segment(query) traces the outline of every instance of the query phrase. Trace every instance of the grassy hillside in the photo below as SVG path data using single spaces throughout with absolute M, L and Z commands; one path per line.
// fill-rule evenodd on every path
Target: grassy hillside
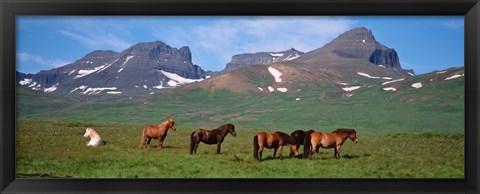
M 394 92 L 383 91 L 381 85 L 366 85 L 360 89 L 353 91 L 351 97 L 341 96 L 345 93 L 333 85 L 320 85 L 316 83 L 304 83 L 303 90 L 285 93 L 277 92 L 264 94 L 260 93 L 253 93 L 246 95 L 226 90 L 219 90 L 211 92 L 200 89 L 153 95 L 144 98 L 124 99 L 101 99 L 69 98 L 34 94 L 20 91 L 17 95 L 17 118 L 39 118 L 52 120 L 66 120 L 130 123 L 134 124 L 159 123 L 168 118 L 172 118 L 176 120 L 179 126 L 194 128 L 212 128 L 224 123 L 232 123 L 243 128 L 258 129 L 316 129 L 329 131 L 339 127 L 349 127 L 354 128 L 363 133 L 434 132 L 463 132 L 464 126 L 464 82 L 463 78 L 453 80 L 438 82 L 431 82 L 418 89 L 410 87 L 411 83 L 419 81 L 415 79 L 401 83 L 409 86 Z

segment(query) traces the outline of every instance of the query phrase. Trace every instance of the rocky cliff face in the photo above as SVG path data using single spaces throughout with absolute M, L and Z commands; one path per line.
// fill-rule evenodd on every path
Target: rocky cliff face
M 229 63 L 227 63 L 224 71 L 226 71 L 234 69 L 253 65 L 266 64 L 277 62 L 286 61 L 292 60 L 299 57 L 304 54 L 303 52 L 296 50 L 293 48 L 288 50 L 279 52 L 266 52 L 250 53 L 234 55 Z
M 47 93 L 53 93 L 69 95 L 80 94 L 84 95 L 103 94 L 142 95 L 154 93 L 161 89 L 175 87 L 183 84 L 203 80 L 206 76 L 206 72 L 200 67 L 191 63 L 191 55 L 189 47 L 173 48 L 161 41 L 153 42 L 138 43 L 119 53 L 111 51 L 94 51 L 88 54 L 71 64 L 47 71 L 42 71 L 36 74 L 27 74 L 17 73 L 18 84 L 25 85 L 33 90 L 38 90 Z
M 355 28 L 341 35 L 336 39 L 330 43 L 332 47 L 337 47 L 332 51 L 341 57 L 356 58 L 364 58 L 368 59 L 371 63 L 384 66 L 388 68 L 396 68 L 401 69 L 399 58 L 395 50 L 387 47 L 383 45 L 376 41 L 371 31 L 365 28 Z

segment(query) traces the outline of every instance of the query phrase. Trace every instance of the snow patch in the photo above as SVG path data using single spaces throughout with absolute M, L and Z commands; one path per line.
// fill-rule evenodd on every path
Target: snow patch
M 422 83 L 420 82 L 416 83 L 415 83 L 411 85 L 413 88 L 421 88 L 422 87 Z
M 366 41 L 367 40 L 363 39 L 362 42 L 365 43 Z
M 212 76 L 207 75 L 205 78 L 206 79 L 208 79 Z
M 281 57 L 285 54 L 280 53 L 268 53 L 273 57 Z
M 84 90 L 83 94 L 93 95 L 91 94 L 98 94 L 104 90 L 115 90 L 118 88 L 114 87 L 107 87 L 103 88 L 88 88 L 85 92 Z
M 107 92 L 107 94 L 120 94 L 123 92 L 119 91 L 111 91 Z
M 382 83 L 382 85 L 386 85 L 387 84 L 396 82 L 405 80 L 405 78 L 402 78 L 400 79 L 389 81 Z
M 267 87 L 270 92 L 273 92 L 274 90 L 274 88 L 270 86 Z
M 70 71 L 68 75 L 74 74 L 73 73 L 77 70 L 74 70 Z
M 177 87 L 175 86 L 179 85 L 176 81 L 172 80 L 170 80 L 166 83 L 169 85 L 173 87 Z
M 56 90 L 58 85 L 60 84 L 58 83 L 48 88 L 44 88 L 43 90 L 45 93 L 49 93 L 55 91 Z
M 160 85 L 156 86 L 153 86 L 153 88 L 160 89 L 167 88 L 169 87 L 164 87 L 163 84 L 163 82 L 160 82 Z
M 289 90 L 286 88 L 277 88 L 277 91 L 283 92 L 287 92 Z
M 170 79 L 167 83 L 168 85 L 172 86 L 176 86 L 187 83 L 190 83 L 202 81 L 204 79 L 191 79 L 182 77 L 174 73 L 167 72 L 162 70 L 160 70 L 162 74 L 163 74 Z
M 147 86 L 145 85 L 143 85 L 143 88 L 147 89 Z
M 264 89 L 260 87 L 256 87 L 261 91 L 264 91 Z
M 410 75 L 413 76 L 414 76 L 416 75 L 410 72 L 406 72 Z
M 32 83 L 33 80 L 31 79 L 24 78 L 24 80 L 19 81 L 19 84 L 24 85 Z
M 68 94 L 75 92 L 75 91 L 80 89 L 80 90 L 84 91 L 87 87 L 88 86 L 83 85 L 81 86 L 80 86 L 76 88 L 69 92 L 71 93 Z
M 455 75 L 445 78 L 445 80 L 449 80 L 458 78 L 463 76 L 464 75 L 455 74 Z
M 118 71 L 118 73 L 122 71 L 126 65 L 127 62 L 135 56 L 130 55 L 126 57 L 126 59 L 122 65 L 119 66 L 121 67 Z M 133 52 L 132 53 L 133 55 Z
M 31 88 L 29 87 L 33 87 L 38 83 L 34 81 L 33 80 L 32 84 L 31 84 L 27 87 Z M 37 90 L 38 88 L 38 87 L 42 86 L 40 84 L 37 86 Z
M 268 70 L 273 77 L 274 77 L 276 82 L 282 82 L 282 79 L 279 77 L 283 74 L 280 71 L 272 67 L 268 67 Z
M 386 87 L 388 88 L 383 88 L 384 91 L 396 91 L 396 88 L 392 87 Z
M 293 56 L 289 55 L 286 59 L 283 60 L 285 61 L 289 61 L 297 58 L 301 56 L 297 54 L 299 53 L 295 53 L 295 56 Z
M 378 65 L 379 67 L 386 68 L 384 65 Z
M 371 76 L 368 74 L 360 72 L 357 72 L 357 74 L 368 78 L 376 79 L 380 79 L 380 77 L 372 76 Z
M 346 86 L 347 84 L 348 86 L 348 83 L 338 82 L 337 81 L 338 84 Z
M 104 68 L 107 65 L 104 65 L 96 67 L 93 69 L 79 70 L 78 73 L 73 79 L 77 79 L 88 75 L 95 72 L 100 70 Z
M 299 101 L 301 100 L 301 98 L 297 98 L 294 100 Z
M 368 78 L 375 79 L 381 79 L 390 80 L 393 78 L 389 77 L 383 77 L 371 76 L 368 74 L 360 72 L 357 72 L 357 74 Z
M 351 86 L 353 87 L 348 87 L 342 88 L 342 90 L 347 91 L 351 91 L 356 90 L 362 87 L 360 86 Z
M 440 71 L 436 72 L 436 74 L 442 74 L 448 72 L 446 71 Z
M 98 73 L 106 69 L 119 60 L 120 59 L 116 59 L 116 60 L 109 64 L 105 64 L 105 65 L 106 66 L 96 72 Z

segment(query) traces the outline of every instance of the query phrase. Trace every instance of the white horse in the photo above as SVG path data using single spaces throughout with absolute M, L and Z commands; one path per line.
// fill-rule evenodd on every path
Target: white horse
M 87 128 L 85 134 L 84 133 L 84 138 L 87 138 L 89 135 L 91 139 L 87 145 L 88 146 L 93 146 L 95 147 L 99 145 L 105 145 L 106 143 L 95 130 L 91 128 Z

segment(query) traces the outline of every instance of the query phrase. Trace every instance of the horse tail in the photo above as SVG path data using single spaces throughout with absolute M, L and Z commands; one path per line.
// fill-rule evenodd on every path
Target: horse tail
M 305 158 L 310 156 L 309 155 L 311 150 L 311 132 L 310 134 L 306 134 L 303 142 L 304 150 L 304 154 L 303 154 Z
M 258 156 L 259 145 L 258 140 L 258 136 L 256 135 L 253 139 L 253 154 L 255 159 L 257 160 L 259 159 Z
M 194 131 L 193 133 L 192 131 L 191 138 L 190 150 L 190 154 L 194 155 L 193 154 L 194 148 L 196 143 L 195 140 L 194 135 L 195 137 L 195 133 L 197 131 Z

